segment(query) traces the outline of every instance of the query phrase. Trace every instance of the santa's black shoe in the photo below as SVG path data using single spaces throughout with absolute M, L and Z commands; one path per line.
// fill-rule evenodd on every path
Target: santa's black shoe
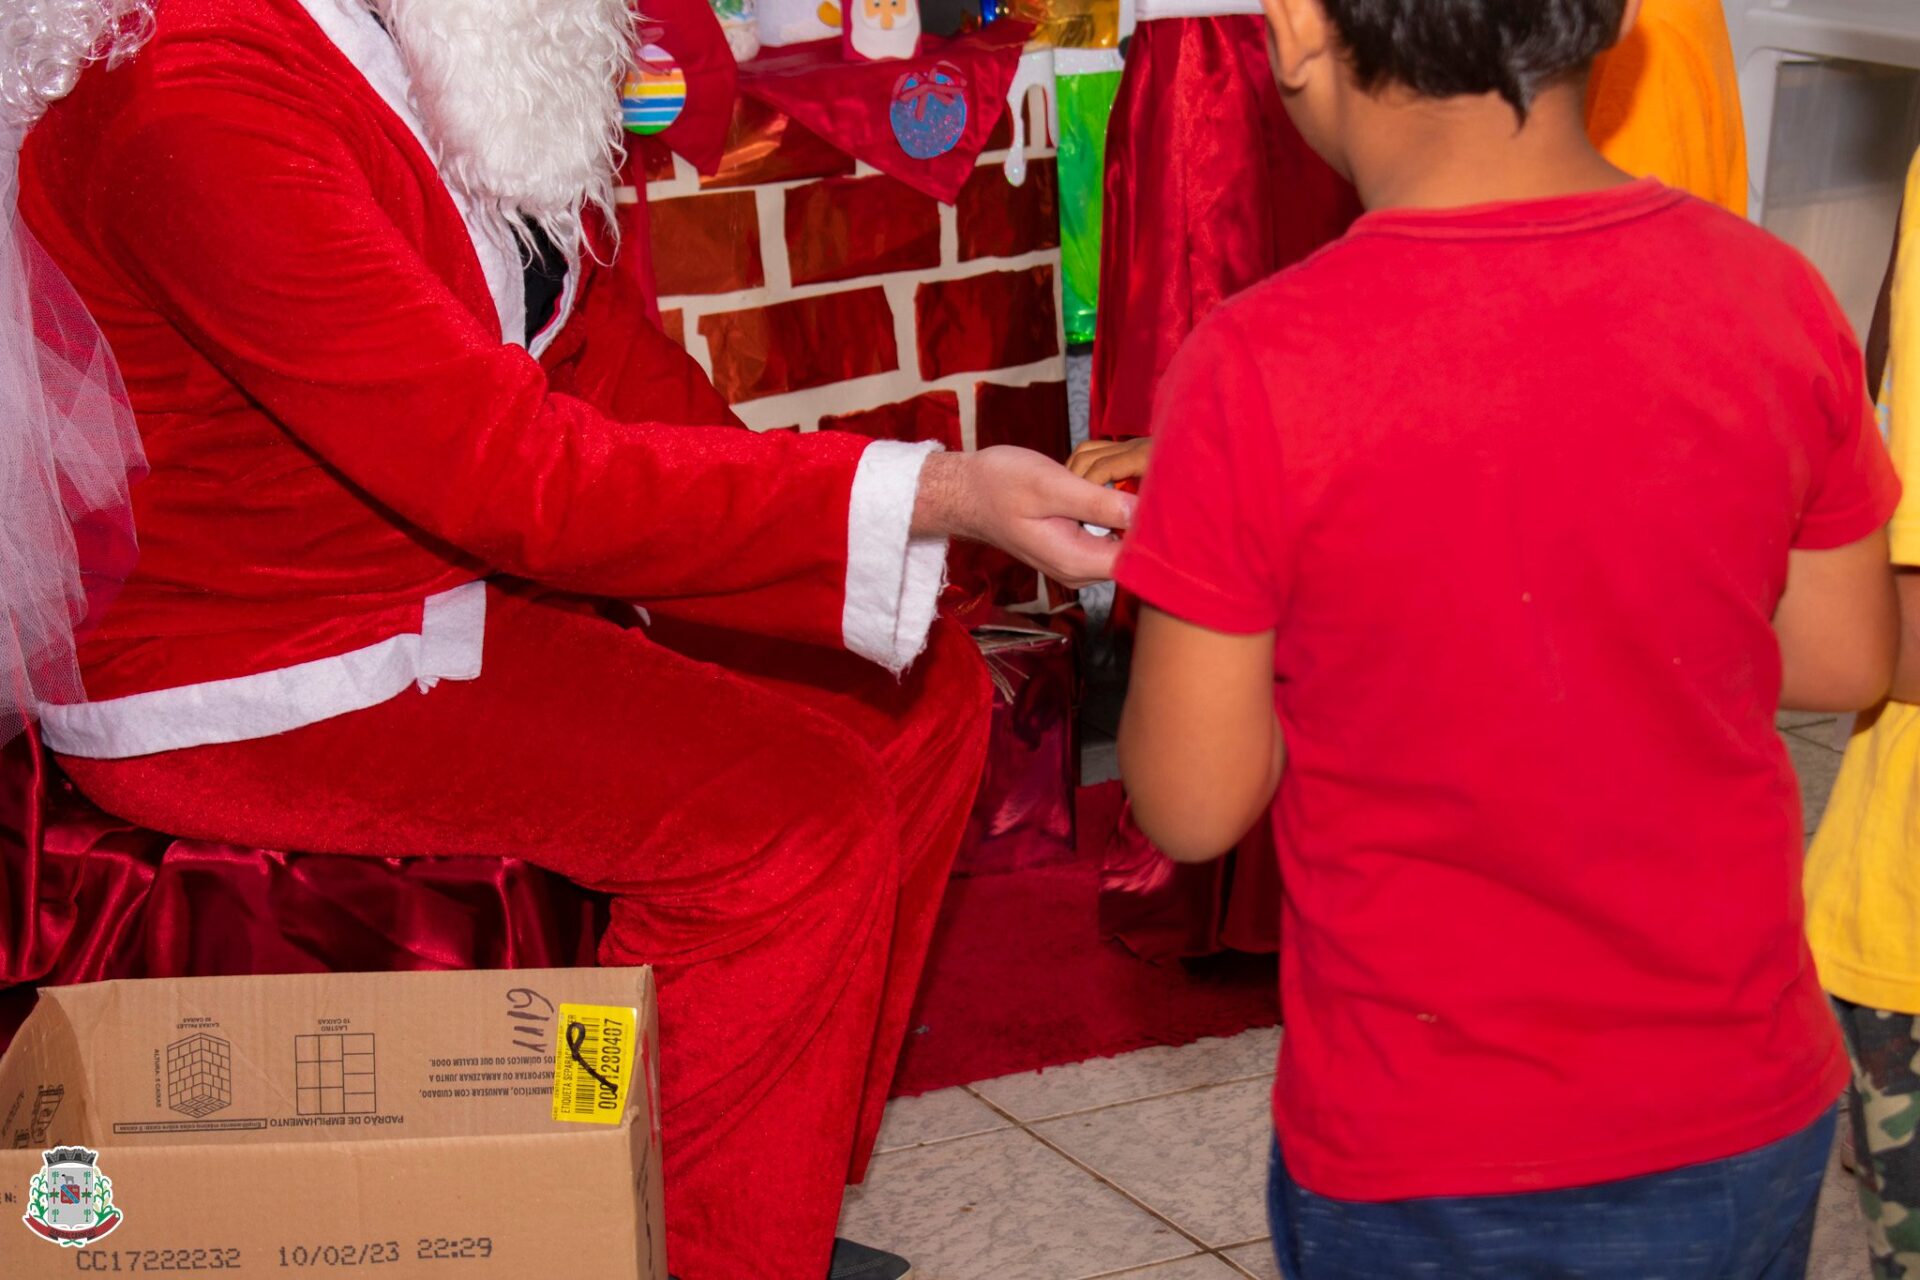
M 907 1280 L 912 1274 L 911 1263 L 899 1256 L 843 1239 L 835 1239 L 828 1280 Z

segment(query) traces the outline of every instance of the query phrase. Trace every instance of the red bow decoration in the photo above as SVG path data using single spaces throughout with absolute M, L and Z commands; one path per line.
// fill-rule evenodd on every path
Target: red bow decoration
M 962 97 L 966 84 L 964 74 L 951 62 L 940 61 L 927 71 L 911 70 L 903 74 L 894 86 L 893 101 L 913 104 L 915 120 L 924 120 L 928 99 L 935 99 L 943 105 L 951 105 Z M 940 80 L 941 75 L 947 77 L 944 82 Z

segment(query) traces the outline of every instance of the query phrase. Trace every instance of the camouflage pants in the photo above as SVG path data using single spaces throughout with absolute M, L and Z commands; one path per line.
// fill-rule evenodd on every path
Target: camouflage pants
M 1861 1172 L 1860 1201 L 1868 1226 L 1874 1280 L 1920 1280 L 1920 1143 L 1915 1132 L 1920 1125 L 1920 1016 L 1874 1009 L 1837 999 L 1833 1001 L 1852 1057 L 1854 1081 L 1849 1098 L 1856 1158 Z

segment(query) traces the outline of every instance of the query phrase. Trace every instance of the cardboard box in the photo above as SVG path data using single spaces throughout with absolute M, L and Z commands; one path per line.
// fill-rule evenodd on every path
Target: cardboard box
M 601 1280 L 665 1280 L 654 990 L 650 970 L 644 968 L 328 975 L 123 981 L 47 989 L 0 1065 L 0 1277 L 11 1280 L 84 1274 L 215 1273 L 332 1276 L 369 1269 L 384 1280 L 418 1277 L 523 1280 L 556 1271 Z

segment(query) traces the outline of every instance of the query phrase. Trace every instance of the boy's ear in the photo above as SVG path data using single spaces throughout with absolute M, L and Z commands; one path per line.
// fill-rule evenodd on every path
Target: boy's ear
M 1261 0 L 1272 39 L 1275 78 L 1283 92 L 1303 89 L 1311 66 L 1330 49 L 1330 24 L 1319 0 Z
M 1642 7 L 1642 0 L 1625 0 L 1620 28 L 1616 38 L 1616 42 L 1623 40 L 1634 27 Z

